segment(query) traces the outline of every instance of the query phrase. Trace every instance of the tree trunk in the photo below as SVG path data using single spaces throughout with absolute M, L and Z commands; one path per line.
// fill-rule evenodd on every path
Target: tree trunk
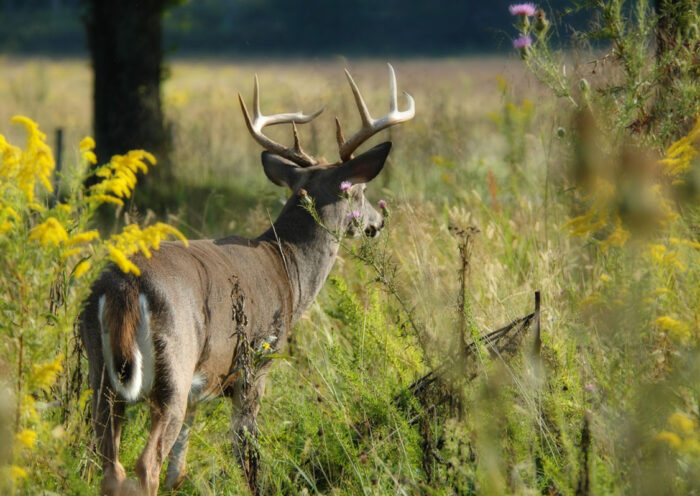
M 100 164 L 106 163 L 115 154 L 122 154 L 133 149 L 144 149 L 154 154 L 158 160 L 157 175 L 161 180 L 169 175 L 169 155 L 171 140 L 165 127 L 161 103 L 160 86 L 163 75 L 161 64 L 162 60 L 162 15 L 168 0 L 85 0 L 87 6 L 85 18 L 85 24 L 94 73 L 93 90 L 94 105 L 93 112 L 94 136 L 97 144 L 96 153 Z

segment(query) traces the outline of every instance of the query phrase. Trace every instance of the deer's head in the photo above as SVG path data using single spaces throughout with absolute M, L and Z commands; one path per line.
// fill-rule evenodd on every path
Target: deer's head
M 390 78 L 390 112 L 377 120 L 372 118 L 356 85 L 349 72 L 345 71 L 356 101 L 362 121 L 362 128 L 345 141 L 339 121 L 336 117 L 337 136 L 340 160 L 332 164 L 308 155 L 301 149 L 296 124 L 309 122 L 320 114 L 323 108 L 307 115 L 300 112 L 266 116 L 261 114 L 259 104 L 259 83 L 256 75 L 254 95 L 254 115 L 252 121 L 240 93 L 239 99 L 248 128 L 252 135 L 266 150 L 262 155 L 262 163 L 267 177 L 277 185 L 290 187 L 292 195 L 284 208 L 296 208 L 303 200 L 303 196 L 308 195 L 313 199 L 322 222 L 329 228 L 344 231 L 351 235 L 358 236 L 363 233 L 368 236 L 376 236 L 385 224 L 382 216 L 365 197 L 366 184 L 379 174 L 391 149 L 391 142 L 385 142 L 354 158 L 353 153 L 362 143 L 378 132 L 393 125 L 412 119 L 415 113 L 414 99 L 406 93 L 409 108 L 403 112 L 398 109 L 395 72 L 389 64 Z M 290 122 L 293 128 L 294 148 L 288 148 L 262 134 L 263 127 Z

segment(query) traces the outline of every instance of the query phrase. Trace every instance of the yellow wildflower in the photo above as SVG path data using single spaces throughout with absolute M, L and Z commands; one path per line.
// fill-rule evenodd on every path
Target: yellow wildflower
M 9 468 L 9 477 L 12 482 L 16 483 L 20 480 L 27 477 L 27 472 L 22 468 L 16 465 L 11 465 Z
M 57 375 L 62 369 L 61 363 L 63 360 L 63 355 L 59 355 L 54 361 L 38 365 L 34 365 L 29 378 L 30 383 L 35 387 L 41 389 L 47 389 L 55 383 Z
M 34 445 L 36 441 L 37 437 L 37 433 L 30 429 L 25 429 L 15 435 L 15 440 L 22 445 L 27 448 L 31 449 Z
M 128 259 L 126 255 L 122 251 L 118 249 L 113 246 L 109 246 L 109 251 L 111 260 L 125 273 L 133 273 L 138 276 L 140 273 L 140 269 Z
M 84 137 L 80 142 L 79 147 L 83 160 L 92 164 L 97 164 L 97 158 L 93 150 L 95 149 L 96 143 L 92 137 Z
M 601 295 L 598 293 L 593 293 L 593 294 L 583 299 L 579 302 L 579 306 L 582 308 L 595 305 L 601 302 Z
M 664 331 L 668 332 L 674 337 L 682 340 L 686 339 L 690 337 L 690 331 L 689 327 L 685 324 L 679 321 L 668 316 L 663 316 L 656 319 L 655 324 Z
M 34 190 L 36 179 L 40 181 L 47 191 L 52 192 L 53 188 L 50 179 L 55 164 L 51 148 L 45 143 L 46 135 L 39 130 L 37 124 L 29 118 L 22 116 L 16 116 L 11 119 L 11 123 L 22 124 L 27 132 L 27 143 L 25 149 L 21 154 L 19 165 L 16 163 L 12 175 L 16 178 L 19 189 L 23 191 L 31 203 L 34 199 Z
M 681 413 L 678 412 L 671 415 L 668 420 L 669 424 L 678 432 L 687 435 L 691 434 L 695 430 L 697 426 L 694 420 Z
M 90 400 L 92 396 L 93 390 L 88 388 L 83 391 L 79 397 L 77 403 L 80 411 L 81 410 L 82 411 Z
M 77 247 L 79 248 L 76 248 L 65 251 L 61 254 L 61 258 L 64 259 L 70 258 L 72 256 L 79 254 L 82 250 L 82 248 Z
M 663 431 L 655 436 L 655 441 L 666 442 L 672 449 L 677 449 L 681 446 L 682 442 L 680 437 L 676 434 L 672 432 L 667 431 Z
M 698 154 L 697 147 L 700 143 L 700 120 L 698 120 L 693 128 L 688 135 L 680 139 L 674 143 L 667 149 L 665 158 L 660 161 L 665 173 L 670 177 L 675 178 L 690 169 L 690 161 Z
M 611 233 L 601 245 L 602 252 L 606 252 L 607 248 L 611 246 L 622 247 L 630 237 L 630 232 L 622 228 L 622 223 L 620 218 L 616 216 L 615 226 L 615 230 Z
M 649 253 L 652 260 L 662 266 L 669 267 L 673 267 L 683 272 L 686 268 L 680 260 L 679 257 L 679 252 L 674 250 L 668 250 L 664 245 L 658 244 L 653 244 L 649 246 Z
M 55 217 L 51 217 L 43 223 L 38 225 L 31 230 L 29 236 L 28 240 L 36 240 L 40 241 L 42 245 L 52 244 L 56 246 L 60 243 L 65 241 L 68 239 L 68 235 L 66 231 L 59 221 Z
M 132 272 L 138 276 L 140 273 L 139 269 L 132 263 L 127 258 L 140 250 L 148 259 L 152 255 L 151 248 L 156 250 L 160 247 L 160 242 L 171 236 L 178 238 L 187 246 L 187 241 L 183 234 L 174 227 L 164 223 L 157 223 L 152 226 L 142 229 L 137 225 L 133 224 L 126 226 L 120 234 L 113 235 L 110 239 L 109 244 L 110 256 L 123 272 Z
M 21 149 L 7 142 L 4 136 L 0 134 L 0 178 L 8 179 L 14 177 L 15 177 L 20 166 L 22 155 Z
M 7 216 L 11 217 L 15 220 L 19 220 L 20 218 L 16 211 L 11 207 L 7 206 L 2 208 L 1 212 L 3 216 Z
M 137 179 L 136 174 L 140 171 L 144 173 L 148 172 L 148 163 L 155 166 L 156 162 L 155 156 L 143 150 L 133 150 L 124 155 L 117 155 L 113 156 L 109 163 L 97 170 L 96 175 L 104 179 L 90 188 L 92 199 L 99 197 L 104 201 L 110 201 L 117 204 L 114 200 L 105 200 L 103 196 L 111 196 L 119 202 L 121 198 L 129 198 L 136 185 Z
M 654 244 L 649 247 L 651 258 L 655 261 L 661 263 L 663 262 L 666 251 L 666 246 L 658 244 Z
M 608 275 L 604 273 L 600 275 L 600 280 L 603 282 L 609 282 L 611 279 L 612 278 Z
M 270 345 L 267 341 L 262 344 L 263 351 L 264 350 L 268 350 L 270 349 Z
M 91 265 L 89 261 L 85 260 L 84 260 L 77 265 L 74 270 L 74 275 L 76 278 L 80 278 L 90 267 Z
M 693 455 L 700 455 L 700 442 L 698 439 L 690 437 L 692 438 L 687 438 L 683 440 L 682 444 L 678 450 L 685 453 L 689 453 Z
M 99 237 L 99 231 L 93 230 L 77 234 L 71 237 L 66 241 L 65 246 L 71 246 L 77 244 L 89 242 Z

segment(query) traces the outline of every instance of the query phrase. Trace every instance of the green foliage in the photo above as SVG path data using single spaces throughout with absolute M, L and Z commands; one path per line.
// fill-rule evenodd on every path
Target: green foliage
M 110 259 L 125 270 L 138 271 L 125 257 L 139 250 L 149 253 L 169 234 L 182 235 L 170 226 L 159 224 L 143 229 L 133 223 L 104 241 L 96 230 L 88 230 L 98 207 L 105 203 L 123 204 L 123 199 L 129 197 L 136 183 L 136 171 L 147 171 L 146 161 L 153 158 L 142 150 L 115 157 L 94 172 L 101 180 L 91 188 L 82 188 L 89 164 L 95 161 L 92 138 L 81 140 L 79 165 L 60 178 L 72 193 L 65 198 L 53 194 L 56 182 L 53 155 L 36 123 L 25 117 L 17 116 L 11 122 L 24 126 L 27 134 L 26 147 L 22 149 L 9 143 L 0 133 L 0 285 L 4 290 L 0 303 L 0 417 L 2 421 L 0 443 L 5 447 L 0 454 L 0 491 L 4 494 L 36 494 L 39 489 L 73 493 L 86 491 L 95 461 L 90 445 L 88 407 L 91 393 L 82 382 L 82 364 L 76 324 L 83 300 L 87 297 L 91 283 Z
M 585 0 L 580 7 L 592 12 L 597 22 L 589 30 L 577 33 L 576 42 L 587 40 L 595 42 L 596 50 L 581 55 L 589 60 L 587 66 L 567 75 L 567 57 L 552 47 L 552 39 L 546 14 L 540 9 L 531 23 L 526 16 L 515 25 L 521 35 L 534 40 L 532 45 L 521 49 L 521 55 L 534 75 L 549 87 L 557 97 L 565 98 L 577 109 L 585 109 L 592 113 L 600 127 L 622 140 L 630 130 L 648 144 L 663 147 L 688 132 L 700 110 L 700 66 L 698 60 L 700 53 L 700 10 L 696 2 L 689 0 L 658 2 L 660 12 L 653 12 L 648 0 L 639 0 L 630 3 L 623 0 Z

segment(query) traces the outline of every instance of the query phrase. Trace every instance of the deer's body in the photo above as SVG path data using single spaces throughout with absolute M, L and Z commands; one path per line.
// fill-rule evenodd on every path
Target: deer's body
M 283 349 L 291 327 L 316 297 L 332 268 L 339 246 L 335 232 L 356 234 L 360 228 L 369 236 L 377 235 L 383 224 L 381 215 L 364 200 L 364 184 L 379 173 L 389 152 L 390 143 L 381 144 L 353 160 L 352 153 L 357 144 L 345 148 L 345 160 L 334 166 L 305 162 L 311 159 L 297 146 L 288 153 L 265 137 L 255 137 L 278 154 L 263 152 L 264 173 L 275 183 L 288 186 L 293 192 L 274 224 L 255 241 L 232 236 L 221 239 L 163 243 L 150 259 L 140 255 L 132 259 L 142 273 L 138 277 L 120 272 L 115 266 L 108 269 L 94 285 L 81 318 L 81 334 L 89 359 L 95 430 L 104 470 L 102 495 L 157 495 L 160 468 L 166 456 L 170 457 L 165 483 L 174 489 L 183 481 L 188 438 L 197 402 L 220 394 L 232 398 L 234 445 L 252 491 L 257 492 L 256 452 L 249 440 L 256 435 L 256 417 L 271 361 L 265 353 Z M 135 467 L 139 481 L 128 480 L 118 457 L 121 428 L 126 402 L 143 400 L 150 403 L 151 421 L 149 440 Z M 258 115 L 256 88 L 256 120 L 253 124 L 243 109 L 254 137 L 264 125 L 309 120 L 301 114 L 267 117 Z M 302 205 L 310 194 L 323 227 Z M 399 121 L 396 116 L 380 121 L 381 129 Z M 356 184 L 344 194 L 340 194 L 340 184 Z M 392 107 L 395 111 L 395 81 Z M 351 81 L 356 97 L 362 99 Z M 363 127 L 365 139 L 371 134 Z

